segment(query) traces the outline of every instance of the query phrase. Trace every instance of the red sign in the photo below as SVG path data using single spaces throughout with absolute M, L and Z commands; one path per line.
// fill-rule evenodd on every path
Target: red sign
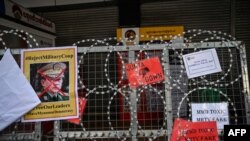
M 175 119 L 171 137 L 171 141 L 185 141 L 189 140 L 194 141 L 218 141 L 218 133 L 216 123 L 215 121 L 205 122 L 193 122 L 181 119 Z
M 77 118 L 70 119 L 66 120 L 72 123 L 77 124 L 79 125 L 81 121 L 81 118 L 84 112 L 86 105 L 87 100 L 84 98 L 78 98 L 79 106 L 79 117 Z
M 153 57 L 155 58 L 146 59 L 132 63 L 126 64 L 126 71 L 131 88 L 132 87 L 137 87 L 141 85 L 153 84 L 154 83 L 164 80 L 164 73 L 163 73 L 160 61 L 158 57 Z

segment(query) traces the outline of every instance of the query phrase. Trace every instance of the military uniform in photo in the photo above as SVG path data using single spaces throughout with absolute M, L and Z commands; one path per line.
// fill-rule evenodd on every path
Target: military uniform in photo
M 45 81 L 47 81 L 47 83 L 53 83 L 53 84 L 47 86 L 40 92 L 38 92 L 38 95 L 41 94 L 40 99 L 43 102 L 60 101 L 70 100 L 69 99 L 69 94 L 66 92 L 62 92 L 61 87 L 62 87 L 62 83 L 64 75 L 64 70 L 66 69 L 66 65 L 64 63 L 60 63 L 56 62 L 58 63 L 50 63 L 46 65 L 40 69 L 39 70 L 42 75 L 43 75 L 43 79 L 41 83 L 46 83 Z M 57 92 L 50 92 L 49 88 L 54 88 L 52 87 L 57 87 L 55 88 Z M 45 85 L 47 84 L 43 84 L 41 85 Z M 55 82 L 58 81 L 60 82 Z

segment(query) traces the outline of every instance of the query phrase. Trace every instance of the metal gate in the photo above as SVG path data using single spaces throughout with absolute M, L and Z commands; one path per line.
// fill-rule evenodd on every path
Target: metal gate
M 190 103 L 195 102 L 222 102 L 224 101 L 229 103 L 229 118 L 230 124 L 250 124 L 249 105 L 250 100 L 248 75 L 245 49 L 245 45 L 220 32 L 211 31 L 191 30 L 186 33 L 188 37 L 184 37 L 185 43 L 180 43 L 166 42 L 162 39 L 154 38 L 151 41 L 131 46 L 121 45 L 122 43 L 116 43 L 116 38 L 109 38 L 101 40 L 90 39 L 80 41 L 74 44 L 78 46 L 89 46 L 87 47 L 78 47 L 78 63 L 79 67 L 78 90 L 79 96 L 87 98 L 87 105 L 84 113 L 82 117 L 80 125 L 76 125 L 63 120 L 59 121 L 54 121 L 52 131 L 45 134 L 43 132 L 47 126 L 41 127 L 41 123 L 23 123 L 15 122 L 16 126 L 11 126 L 0 134 L 0 140 L 52 140 L 56 141 L 60 140 L 64 141 L 97 140 L 130 140 L 134 141 L 139 140 L 154 140 L 167 141 L 170 137 L 174 118 L 180 117 L 186 119 L 191 119 L 191 110 Z M 165 76 L 165 81 L 156 84 L 148 85 L 137 88 L 130 88 L 126 77 L 125 68 L 126 63 L 132 62 L 153 57 L 158 57 L 161 61 Z M 207 49 L 215 47 L 222 68 L 222 72 L 199 77 L 191 79 L 187 78 L 184 66 L 182 59 L 182 55 Z M 202 34 L 210 35 L 199 42 L 193 42 L 192 39 Z M 20 50 L 13 49 L 12 54 L 19 54 Z M 223 131 L 218 131 L 222 135 Z M 174 39 L 180 37 L 172 37 Z

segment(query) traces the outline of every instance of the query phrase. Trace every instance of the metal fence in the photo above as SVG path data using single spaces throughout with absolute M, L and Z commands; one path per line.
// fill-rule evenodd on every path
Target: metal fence
M 87 105 L 79 126 L 63 120 L 51 122 L 25 123 L 21 123 L 18 121 L 0 133 L 0 140 L 38 140 L 70 141 L 93 140 L 99 141 L 114 140 L 130 140 L 134 141 L 139 140 L 152 140 L 167 141 L 170 137 L 174 119 L 178 117 L 186 119 L 191 119 L 191 110 L 190 103 L 195 102 L 229 102 L 229 118 L 230 124 L 250 124 L 249 107 L 250 98 L 245 46 L 239 42 L 234 41 L 226 42 L 211 42 L 213 41 L 194 43 L 171 43 L 151 42 L 140 45 L 128 46 L 115 44 L 111 45 L 112 41 L 107 44 L 108 40 L 88 40 L 90 47 L 78 47 L 78 55 L 79 75 L 78 90 L 79 96 L 87 98 Z M 129 87 L 124 65 L 127 63 L 157 56 L 161 61 L 162 66 L 165 76 L 165 80 L 159 83 L 135 88 Z M 207 75 L 191 79 L 187 78 L 184 66 L 182 59 L 182 55 L 211 48 L 215 48 L 217 52 L 222 70 L 222 72 Z M 19 63 L 20 49 L 12 49 L 12 53 L 16 55 L 16 58 Z M 223 140 L 223 131 L 219 130 L 221 140 Z M 86 44 L 85 41 L 75 44 L 81 46 L 80 43 Z M 3 54 L 3 49 L 0 54 Z

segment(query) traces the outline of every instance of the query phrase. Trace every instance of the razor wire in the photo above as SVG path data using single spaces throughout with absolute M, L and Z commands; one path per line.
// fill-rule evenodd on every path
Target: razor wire
M 242 50 L 243 45 L 230 35 L 219 31 L 213 31 L 197 29 L 189 30 L 179 35 L 156 37 L 147 37 L 149 41 L 142 45 L 140 45 L 132 41 L 133 37 L 121 39 L 123 38 L 117 39 L 116 37 L 112 37 L 99 40 L 95 39 L 85 39 L 72 44 L 75 46 L 84 46 L 85 43 L 91 44 L 78 58 L 78 81 L 79 83 L 78 90 L 86 90 L 85 98 L 88 99 L 90 95 L 104 95 L 113 92 L 113 94 L 108 101 L 108 105 L 106 105 L 106 112 L 108 125 L 110 126 L 109 134 L 114 134 L 117 139 L 124 141 L 132 136 L 131 129 L 132 125 L 127 131 L 129 132 L 117 132 L 110 119 L 110 107 L 115 96 L 119 94 L 129 103 L 130 121 L 135 120 L 138 128 L 138 134 L 141 134 L 149 140 L 154 140 L 160 136 L 167 135 L 166 130 L 167 113 L 166 106 L 167 104 L 165 100 L 164 92 L 163 90 L 159 90 L 153 87 L 154 84 L 146 85 L 141 84 L 137 89 L 136 87 L 137 95 L 136 101 L 139 101 L 142 92 L 146 90 L 153 91 L 160 97 L 164 106 L 164 121 L 162 126 L 154 132 L 148 134 L 144 131 L 137 118 L 137 110 L 132 107 L 130 99 L 126 96 L 132 93 L 134 89 L 131 89 L 130 84 L 123 84 L 122 81 L 126 79 L 126 73 L 125 64 L 128 63 L 124 58 L 121 52 L 116 47 L 121 45 L 128 49 L 126 42 L 130 41 L 136 46 L 140 48 L 134 61 L 135 62 L 140 61 L 140 54 L 143 53 L 146 57 L 143 59 L 148 59 L 153 56 L 148 56 L 148 46 L 154 45 L 157 40 L 157 45 L 163 45 L 164 47 L 161 54 L 160 59 L 164 74 L 170 81 L 165 80 L 155 84 L 162 84 L 168 86 L 169 91 L 175 88 L 181 91 L 181 85 L 190 86 L 195 87 L 187 92 L 183 92 L 183 96 L 179 102 L 177 114 L 179 119 L 180 109 L 184 101 L 192 92 L 203 89 L 214 89 L 219 92 L 219 94 L 227 98 L 227 100 L 233 108 L 234 112 L 235 122 L 236 124 L 238 120 L 237 110 L 233 101 L 224 93 L 216 89 L 218 87 L 227 87 L 231 86 L 236 82 L 240 81 L 242 77 L 241 73 L 235 77 L 228 77 L 233 68 L 234 56 L 229 46 L 235 46 L 238 51 Z M 192 79 L 186 83 L 181 81 L 182 76 L 186 73 L 183 61 L 182 62 L 185 49 L 190 49 L 189 46 L 195 38 L 204 35 L 208 36 L 198 41 L 200 45 L 206 43 L 213 41 L 221 42 L 221 46 L 227 49 L 229 56 L 229 63 L 225 69 L 218 73 L 221 77 L 216 80 L 210 81 L 209 79 L 211 75 L 201 76 L 196 79 Z M 95 86 L 93 89 L 87 87 L 79 73 L 81 68 L 80 64 L 84 63 L 83 58 L 88 54 L 97 46 L 104 46 L 108 48 L 108 53 L 105 59 L 104 68 L 103 70 L 98 70 L 105 73 L 105 77 L 108 84 Z M 110 54 L 115 52 L 121 61 L 121 79 L 116 83 L 111 81 L 109 73 L 110 72 L 109 68 Z M 169 63 L 164 57 L 169 57 L 169 54 L 164 53 L 165 50 L 171 50 L 176 54 L 180 61 L 180 74 L 177 78 L 173 78 L 169 72 L 169 68 L 164 64 Z M 32 39 L 33 43 L 35 43 L 35 47 L 39 47 L 39 45 L 31 34 L 22 30 L 10 30 L 8 31 L 1 31 L 0 36 L 0 42 L 6 50 L 8 47 L 2 37 L 6 34 L 12 34 L 19 37 L 27 43 L 32 48 L 33 46 L 25 35 Z M 56 133 L 60 139 L 65 138 L 82 138 L 84 133 L 85 135 L 94 141 L 96 137 L 103 137 L 104 133 L 92 135 L 90 133 L 84 126 L 83 122 L 81 122 L 82 134 L 72 137 L 68 135 L 66 137 L 61 135 L 60 130 Z M 181 43 L 181 48 L 175 46 L 174 40 L 179 38 L 183 38 L 183 43 Z M 204 49 L 203 47 L 198 46 L 191 48 L 194 53 Z M 13 131 L 13 137 L 16 132 L 18 126 L 16 125 Z M 170 38 L 172 39 L 168 42 L 163 39 Z M 229 82 L 223 82 L 226 78 L 230 80 Z M 113 46 L 110 42 L 117 42 Z M 205 85 L 205 87 L 201 87 L 196 85 Z M 145 37 L 143 34 L 139 37 Z M 102 89 L 108 89 L 105 91 Z M 188 118 L 190 118 L 189 114 Z

